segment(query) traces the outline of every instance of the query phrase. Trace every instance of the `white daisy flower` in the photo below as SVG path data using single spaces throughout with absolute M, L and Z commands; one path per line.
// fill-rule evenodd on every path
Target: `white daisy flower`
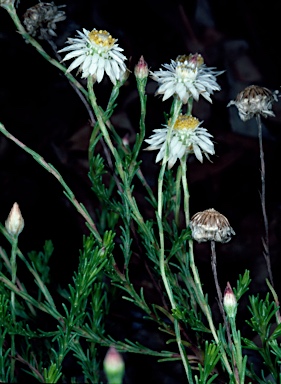
M 69 72 L 78 67 L 80 72 L 82 70 L 82 78 L 86 78 L 91 75 L 96 77 L 96 81 L 100 83 L 103 78 L 104 72 L 108 75 L 113 84 L 115 85 L 117 80 L 120 80 L 126 71 L 126 66 L 124 62 L 126 58 L 121 52 L 124 50 L 116 44 L 117 39 L 115 39 L 106 31 L 93 29 L 91 32 L 83 28 L 83 32 L 77 31 L 79 35 L 75 38 L 68 38 L 68 42 L 70 46 L 64 48 L 59 51 L 60 52 L 72 51 L 64 57 L 63 61 L 75 58 L 75 59 L 69 67 L 67 72 Z
M 182 56 L 178 56 L 176 60 L 171 60 L 171 64 L 167 64 L 161 65 L 167 70 L 160 69 L 160 71 L 150 72 L 152 78 L 160 84 L 156 94 L 163 94 L 163 101 L 176 94 L 185 105 L 187 103 L 189 98 L 193 97 L 197 102 L 201 94 L 206 100 L 212 103 L 210 96 L 214 91 L 218 91 L 221 89 L 216 80 L 216 76 L 221 74 L 225 71 L 214 71 L 214 68 L 208 68 L 204 63 L 202 56 L 199 53 L 194 55 Z
M 259 114 L 265 117 L 269 116 L 274 117 L 275 115 L 272 110 L 272 105 L 274 101 L 278 102 L 278 96 L 277 98 L 278 91 L 272 92 L 269 89 L 255 85 L 252 85 L 247 87 L 237 95 L 236 99 L 229 102 L 227 106 L 235 105 L 238 109 L 239 117 L 240 115 L 241 120 L 246 121 Z
M 203 153 L 209 159 L 209 154 L 211 155 L 215 154 L 214 145 L 210 138 L 214 137 L 204 128 L 200 127 L 201 123 L 198 119 L 192 116 L 183 115 L 181 114 L 177 119 L 171 134 L 171 138 L 168 151 L 168 168 L 171 169 L 178 159 L 180 159 L 186 154 L 195 154 L 196 157 L 202 164 L 203 160 Z M 166 140 L 169 128 L 169 124 L 163 126 L 166 128 L 157 129 L 153 130 L 154 134 L 144 141 L 151 145 L 145 149 L 147 150 L 160 150 L 156 158 L 156 162 L 158 162 L 164 158 L 166 146 Z

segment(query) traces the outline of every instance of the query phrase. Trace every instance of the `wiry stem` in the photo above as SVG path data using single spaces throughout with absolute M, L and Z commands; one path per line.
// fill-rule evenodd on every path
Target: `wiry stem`
M 272 286 L 274 286 L 271 265 L 269 249 L 269 237 L 268 220 L 266 211 L 265 200 L 265 166 L 263 146 L 262 139 L 262 126 L 261 121 L 260 114 L 257 114 L 256 117 L 258 128 L 259 148 L 260 152 L 261 170 L 261 202 L 262 210 L 264 225 L 264 231 L 265 231 L 263 239 L 263 246 L 264 250 L 263 254 L 265 259 L 268 271 L 270 281 Z
M 78 211 L 83 217 L 88 225 L 89 228 L 99 243 L 103 242 L 98 231 L 94 222 L 87 211 L 85 207 L 80 204 L 75 197 L 73 193 L 60 174 L 53 166 L 45 161 L 44 158 L 34 151 L 32 150 L 15 137 L 9 132 L 6 129 L 3 124 L 0 123 L 0 130 L 7 138 L 11 140 L 26 152 L 30 154 L 39 164 L 49 172 L 58 180 L 65 190 L 65 194 Z
M 216 261 L 215 241 L 211 240 L 211 263 L 215 284 L 218 297 L 218 303 L 220 311 L 222 316 L 226 331 L 228 342 L 229 347 L 232 352 L 233 357 L 234 373 L 235 379 L 237 384 L 239 384 L 240 383 L 239 374 L 236 361 L 235 360 L 233 353 L 233 345 L 231 337 L 229 324 L 226 318 L 226 317 L 223 305 L 223 298 L 222 294 L 218 280 L 216 262 Z

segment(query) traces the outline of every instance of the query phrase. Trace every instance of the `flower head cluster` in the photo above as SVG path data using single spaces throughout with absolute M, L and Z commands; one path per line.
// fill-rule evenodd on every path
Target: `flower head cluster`
M 126 66 L 124 62 L 126 58 L 121 52 L 124 50 L 116 44 L 117 39 L 115 39 L 106 31 L 93 29 L 91 32 L 83 28 L 83 32 L 77 31 L 79 35 L 75 38 L 69 38 L 68 41 L 69 46 L 62 49 L 58 52 L 62 52 L 71 51 L 64 57 L 63 61 L 75 58 L 75 59 L 69 67 L 67 72 L 69 72 L 78 67 L 82 74 L 82 78 L 86 78 L 89 76 L 94 76 L 97 82 L 101 82 L 105 72 L 109 77 L 111 81 L 115 86 L 117 80 L 120 80 L 126 71 Z
M 201 162 L 203 162 L 203 153 L 209 159 L 208 154 L 212 155 L 215 153 L 214 149 L 214 145 L 210 138 L 213 137 L 205 128 L 200 127 L 201 123 L 198 119 L 192 116 L 184 115 L 181 114 L 177 119 L 171 133 L 171 138 L 168 144 L 168 168 L 171 169 L 178 159 L 180 159 L 186 154 L 195 154 L 196 158 Z M 160 150 L 156 158 L 156 163 L 164 158 L 166 147 L 166 142 L 169 129 L 171 129 L 169 120 L 168 125 L 164 125 L 164 128 L 153 130 L 154 134 L 150 138 L 145 140 L 150 146 L 145 149 L 147 150 Z
M 26 11 L 24 15 L 24 23 L 26 27 L 28 33 L 33 36 L 38 35 L 38 38 L 48 40 L 52 37 L 57 36 L 54 30 L 56 29 L 56 23 L 62 21 L 66 19 L 65 12 L 58 9 L 66 6 L 64 5 L 56 6 L 53 2 L 51 3 L 40 2 Z
M 200 242 L 213 241 L 224 243 L 230 241 L 232 235 L 236 235 L 234 231 L 230 225 L 228 219 L 217 211 L 212 208 L 201 212 L 196 213 L 191 219 L 190 223 L 190 227 L 192 234 L 193 239 L 200 243 Z
M 188 101 L 192 96 L 197 102 L 201 94 L 206 100 L 212 103 L 210 96 L 214 91 L 218 91 L 221 89 L 216 80 L 216 76 L 220 75 L 224 71 L 214 71 L 214 68 L 209 68 L 204 64 L 204 60 L 200 54 L 184 56 L 178 56 L 175 61 L 171 59 L 171 64 L 166 64 L 162 65 L 166 70 L 161 69 L 158 71 L 150 72 L 152 78 L 160 84 L 156 94 L 163 94 L 163 101 L 174 95 L 178 97 L 185 105 Z
M 274 101 L 278 101 L 278 96 L 277 98 L 278 91 L 272 92 L 268 88 L 252 85 L 247 87 L 237 95 L 236 99 L 229 102 L 227 106 L 235 105 L 238 109 L 239 117 L 240 115 L 241 120 L 246 121 L 250 119 L 256 115 L 261 115 L 265 117 L 271 116 L 273 117 L 275 116 L 272 110 L 272 105 Z

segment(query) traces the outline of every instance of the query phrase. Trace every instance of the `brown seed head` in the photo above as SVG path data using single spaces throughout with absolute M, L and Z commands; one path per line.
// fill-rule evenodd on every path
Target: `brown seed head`
M 275 116 L 272 110 L 272 105 L 274 101 L 278 101 L 278 96 L 277 98 L 278 91 L 272 92 L 269 89 L 255 85 L 252 85 L 247 87 L 237 95 L 236 99 L 229 102 L 227 106 L 234 105 L 238 108 L 238 112 L 240 117 L 243 121 L 246 121 L 258 114 L 266 117 L 270 116 L 274 117 Z
M 32 36 L 38 35 L 38 38 L 41 39 L 49 40 L 53 37 L 57 36 L 55 32 L 56 27 L 56 23 L 62 21 L 66 19 L 65 12 L 58 9 L 66 6 L 64 5 L 57 6 L 53 3 L 47 3 L 41 2 L 30 8 L 28 8 L 24 15 L 24 23 L 26 27 L 28 33 Z
M 230 225 L 228 219 L 217 211 L 212 208 L 197 213 L 191 218 L 190 225 L 191 230 L 193 239 L 199 242 L 214 241 L 225 243 L 230 241 L 232 235 L 236 235 L 234 231 Z

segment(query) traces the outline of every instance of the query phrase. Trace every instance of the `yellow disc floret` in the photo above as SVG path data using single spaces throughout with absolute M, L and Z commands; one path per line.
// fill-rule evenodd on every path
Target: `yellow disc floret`
M 92 30 L 89 34 L 88 36 L 91 41 L 92 42 L 100 46 L 109 48 L 113 46 L 116 40 L 105 30 Z
M 199 120 L 196 118 L 192 116 L 184 115 L 180 114 L 175 123 L 174 128 L 174 129 L 179 130 L 185 129 L 189 129 L 193 130 L 198 127 L 199 123 Z M 169 122 L 170 124 L 170 121 Z

